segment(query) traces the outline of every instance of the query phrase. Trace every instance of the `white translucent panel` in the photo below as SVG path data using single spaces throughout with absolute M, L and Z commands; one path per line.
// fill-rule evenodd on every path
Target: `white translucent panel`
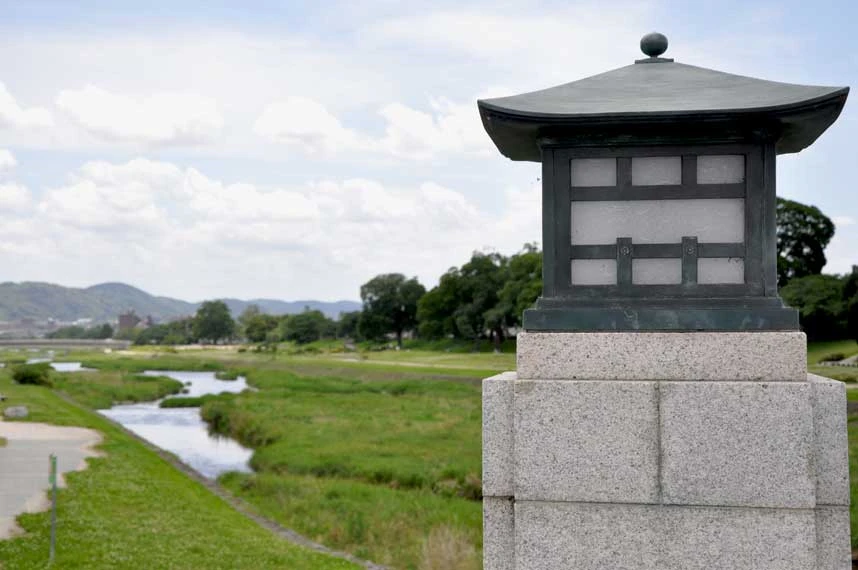
M 573 202 L 571 208 L 571 244 L 576 245 L 614 244 L 618 237 L 630 237 L 634 243 L 680 243 L 683 236 L 697 236 L 699 243 L 723 242 L 734 243 L 744 242 L 744 199 L 732 199 L 670 200 L 598 201 Z
M 697 184 L 717 184 L 740 183 L 744 181 L 745 177 L 745 159 L 744 155 L 701 155 L 697 157 Z
M 571 261 L 571 283 L 574 285 L 615 285 L 617 282 L 617 267 L 616 260 L 610 259 L 575 259 Z
M 632 184 L 636 186 L 653 185 L 677 185 L 681 184 L 681 157 L 638 157 L 632 158 Z
M 744 260 L 741 258 L 700 258 L 698 261 L 698 284 L 744 284 Z
M 669 284 L 681 284 L 681 259 L 677 258 L 675 259 L 632 259 L 632 283 L 642 285 Z
M 586 159 L 571 159 L 571 185 L 574 187 L 586 187 L 590 186 L 603 187 L 616 186 L 617 182 L 616 158 L 590 158 Z

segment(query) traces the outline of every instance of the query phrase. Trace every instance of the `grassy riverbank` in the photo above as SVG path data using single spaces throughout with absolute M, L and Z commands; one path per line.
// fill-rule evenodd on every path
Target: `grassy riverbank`
M 481 545 L 480 460 L 480 378 L 514 366 L 513 355 L 439 353 L 422 351 L 364 354 L 365 358 L 335 353 L 290 355 L 284 351 L 275 355 L 218 351 L 184 351 L 168 354 L 139 351 L 129 355 L 85 355 L 84 364 L 104 370 L 198 369 L 241 371 L 257 392 L 205 398 L 204 414 L 214 428 L 256 449 L 252 462 L 258 473 L 224 476 L 222 484 L 268 517 L 330 547 L 399 568 L 442 567 L 449 570 L 478 569 Z
M 478 568 L 478 553 L 481 547 L 480 460 L 481 403 L 479 387 L 463 382 L 412 380 L 393 381 L 330 377 L 307 377 L 284 371 L 250 371 L 247 382 L 259 391 L 213 398 L 203 404 L 203 416 L 213 428 L 255 449 L 251 463 L 257 474 L 225 476 L 223 483 L 272 518 L 330 546 L 400 568 L 418 568 L 440 554 L 423 544 L 429 535 L 444 532 L 465 555 L 448 568 Z
M 97 371 L 93 372 L 52 373 L 52 381 L 57 389 L 67 394 L 80 403 L 92 409 L 105 409 L 116 403 L 125 403 L 151 401 L 173 394 L 179 393 L 183 387 L 182 382 L 163 376 L 147 376 L 119 371 Z
M 244 517 L 206 489 L 177 470 L 155 453 L 99 415 L 66 402 L 47 388 L 13 385 L 5 371 L 0 371 L 0 391 L 9 398 L 3 405 L 27 405 L 31 413 L 29 420 L 93 428 L 103 433 L 104 441 L 100 448 L 105 457 L 90 460 L 88 470 L 68 475 L 68 487 L 59 493 L 57 558 L 54 567 L 67 569 L 148 568 L 194 569 L 205 568 L 294 568 L 345 569 L 357 566 L 291 545 Z M 45 568 L 47 559 L 50 516 L 46 513 L 23 515 L 19 520 L 27 534 L 14 539 L 0 541 L 0 565 L 4 570 Z

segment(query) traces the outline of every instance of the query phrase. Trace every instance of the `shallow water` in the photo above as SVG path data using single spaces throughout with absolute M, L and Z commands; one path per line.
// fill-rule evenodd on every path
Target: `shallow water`
M 81 362 L 52 362 L 51 366 L 55 371 L 60 372 L 77 372 L 94 371 L 94 369 L 82 367 Z
M 233 471 L 250 472 L 249 461 L 252 451 L 229 438 L 209 434 L 205 422 L 200 418 L 199 408 L 179 408 L 163 409 L 158 407 L 158 402 L 116 405 L 100 412 L 151 443 L 176 455 L 183 462 L 208 478 L 215 478 L 224 472 Z M 189 393 L 176 396 L 194 397 L 225 392 L 239 392 L 248 387 L 243 376 L 233 381 L 217 380 L 212 372 L 147 371 L 143 374 L 151 376 L 168 376 L 184 383 Z

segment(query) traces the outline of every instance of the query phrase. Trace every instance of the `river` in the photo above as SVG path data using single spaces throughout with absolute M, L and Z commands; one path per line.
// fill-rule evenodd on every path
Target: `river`
M 250 472 L 249 461 L 253 451 L 242 446 L 230 438 L 209 434 L 207 426 L 200 416 L 200 408 L 159 408 L 159 402 L 139 403 L 117 405 L 99 412 L 156 446 L 174 454 L 184 463 L 206 477 L 214 479 L 224 472 L 233 471 Z M 157 376 L 167 376 L 183 383 L 187 391 L 183 396 L 193 397 L 226 392 L 238 393 L 248 388 L 245 377 L 230 381 L 216 379 L 213 372 L 145 371 L 144 375 Z M 52 364 L 56 371 L 67 372 L 81 371 L 80 363 L 57 363 Z

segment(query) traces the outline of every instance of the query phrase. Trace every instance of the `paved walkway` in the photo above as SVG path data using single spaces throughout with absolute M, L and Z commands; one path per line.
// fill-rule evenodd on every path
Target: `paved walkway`
M 57 455 L 58 471 L 61 475 L 58 479 L 59 486 L 64 486 L 63 473 L 85 469 L 86 465 L 85 459 L 99 454 L 91 448 L 102 440 L 100 434 L 93 430 L 75 427 L 61 427 L 45 424 L 25 422 L 5 422 L 0 419 L 0 436 L 8 439 L 6 447 L 0 447 L 0 539 L 13 536 L 21 531 L 15 521 L 16 516 L 25 512 L 39 512 L 47 509 L 50 505 L 46 492 L 49 487 L 48 477 L 50 453 Z

